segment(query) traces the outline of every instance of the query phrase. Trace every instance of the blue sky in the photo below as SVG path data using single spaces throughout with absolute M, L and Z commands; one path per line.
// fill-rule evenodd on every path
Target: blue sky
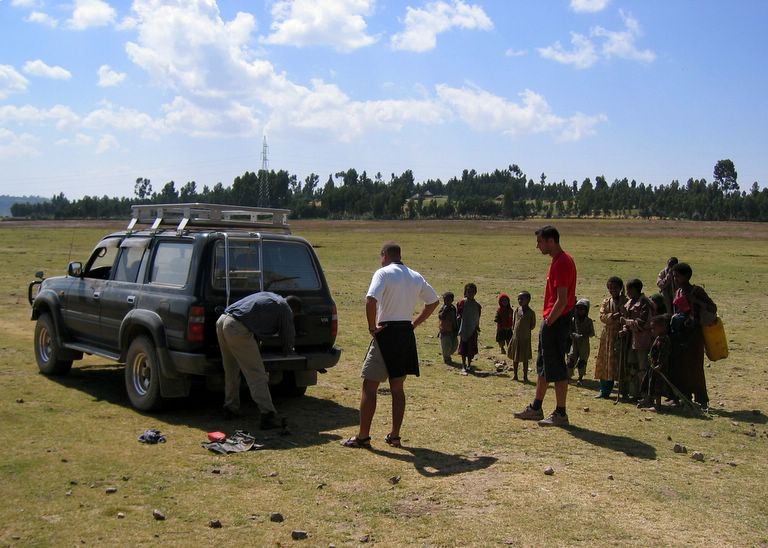
M 557 0 L 535 1 L 501 0 L 133 0 L 0 0 L 0 194 L 50 196 L 62 192 L 71 199 L 89 195 L 133 196 L 136 177 L 149 177 L 156 192 L 166 183 L 229 186 L 235 176 L 260 168 L 263 135 L 267 135 L 269 167 L 305 177 L 314 171 L 322 177 L 351 168 L 388 177 L 411 168 L 417 181 L 458 176 L 464 168 L 484 172 L 518 164 L 530 178 L 569 182 L 603 174 L 609 181 L 625 177 L 656 186 L 691 177 L 711 179 L 715 162 L 726 157 L 734 161 L 742 190 L 768 184 L 768 62 L 768 3 L 764 0 Z

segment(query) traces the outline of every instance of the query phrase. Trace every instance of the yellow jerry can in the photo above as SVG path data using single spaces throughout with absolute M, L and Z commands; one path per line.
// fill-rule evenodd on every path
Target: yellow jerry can
M 723 323 L 720 317 L 717 317 L 716 321 L 709 325 L 702 326 L 703 335 L 706 355 L 710 361 L 716 361 L 727 358 L 729 354 L 727 340 Z

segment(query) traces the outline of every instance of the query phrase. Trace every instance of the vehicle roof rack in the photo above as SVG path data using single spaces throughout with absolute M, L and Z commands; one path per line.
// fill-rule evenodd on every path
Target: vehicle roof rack
M 215 228 L 268 229 L 278 229 L 290 235 L 290 228 L 288 222 L 289 209 L 281 209 L 201 203 L 178 203 L 174 204 L 155 204 L 131 205 L 131 219 L 128 226 L 129 232 L 138 224 L 151 224 L 151 229 L 156 230 L 163 225 L 176 225 L 176 230 L 180 233 L 189 226 Z

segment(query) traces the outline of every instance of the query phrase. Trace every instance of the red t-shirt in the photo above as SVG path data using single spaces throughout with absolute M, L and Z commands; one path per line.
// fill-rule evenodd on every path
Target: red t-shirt
M 577 273 L 574 259 L 564 251 L 552 258 L 547 277 L 544 298 L 543 318 L 547 318 L 552 310 L 557 299 L 557 287 L 567 287 L 567 304 L 562 314 L 569 312 L 575 306 L 576 300 L 576 289 Z

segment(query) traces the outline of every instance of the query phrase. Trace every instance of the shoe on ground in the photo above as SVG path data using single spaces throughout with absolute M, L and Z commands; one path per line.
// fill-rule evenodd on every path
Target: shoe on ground
M 262 413 L 260 419 L 260 429 L 265 430 L 283 428 L 285 420 L 279 417 L 273 412 Z
M 544 419 L 538 421 L 538 426 L 569 426 L 569 420 L 567 415 L 562 415 L 554 411 L 551 415 Z
M 544 417 L 542 408 L 535 409 L 529 404 L 523 411 L 514 413 L 514 417 L 523 420 L 542 420 Z

